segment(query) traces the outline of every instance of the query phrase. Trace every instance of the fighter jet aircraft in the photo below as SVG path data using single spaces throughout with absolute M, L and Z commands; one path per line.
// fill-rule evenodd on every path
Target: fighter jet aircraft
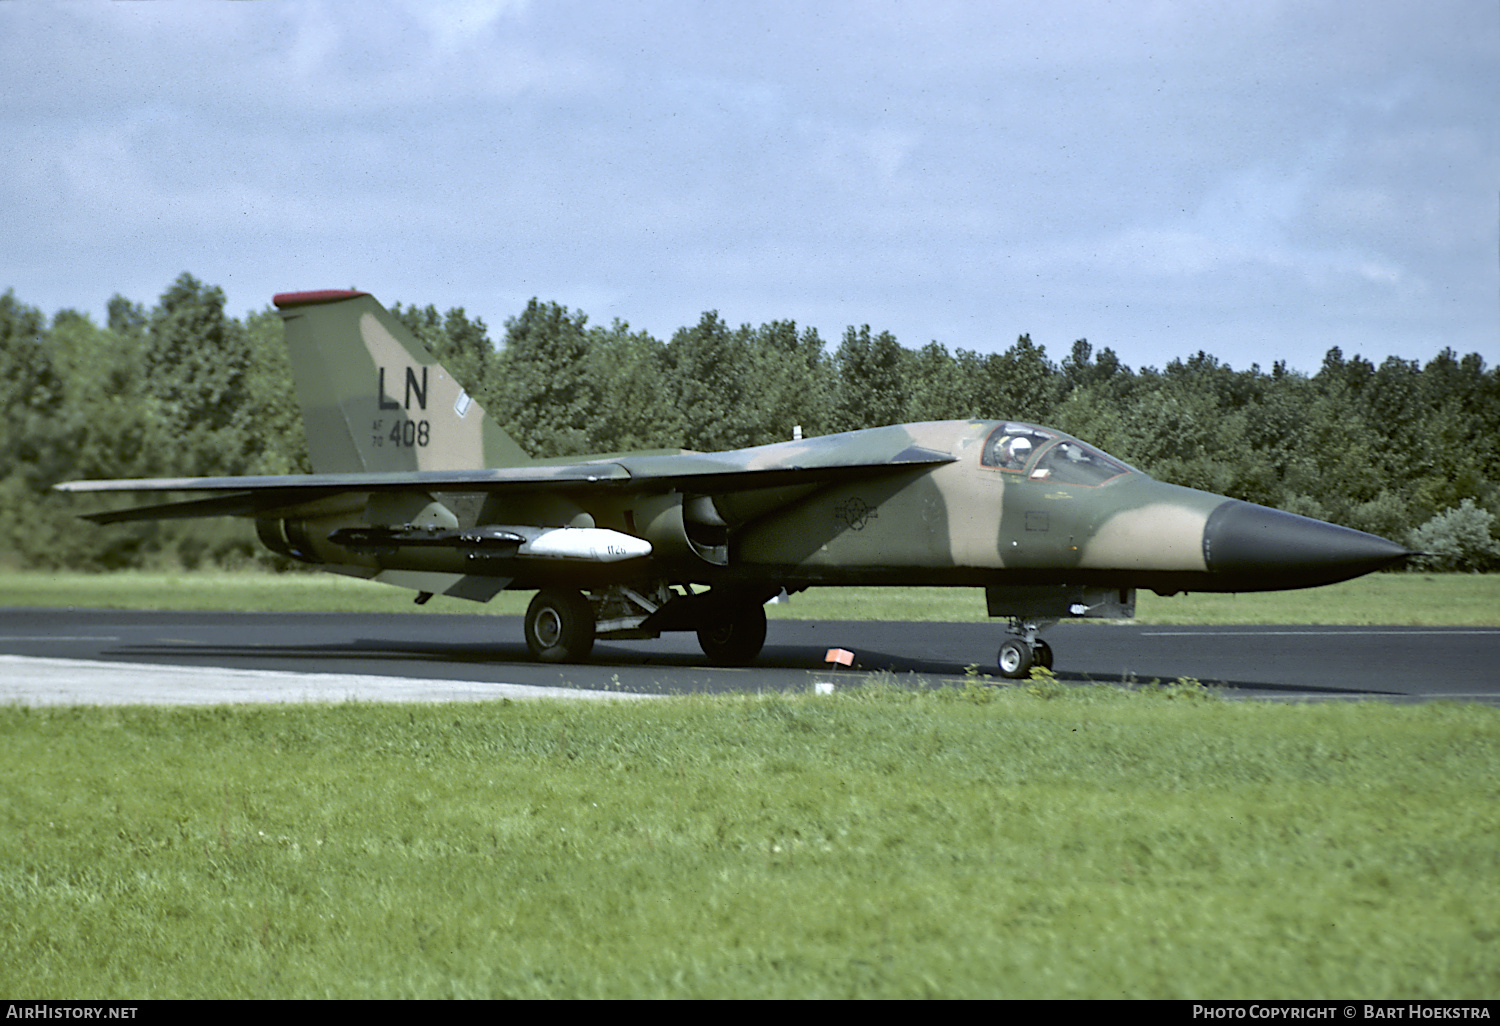
M 706 657 L 719 664 L 748 664 L 765 643 L 767 600 L 812 587 L 859 585 L 984 587 L 989 615 L 1010 621 L 996 658 L 1000 673 L 1012 679 L 1053 664 L 1052 648 L 1037 633 L 1063 617 L 1132 617 L 1136 590 L 1242 592 L 1301 588 L 1343 581 L 1386 567 L 1410 555 L 1402 546 L 1369 534 L 1157 480 L 1063 431 L 1014 421 L 968 420 L 896 425 L 716 453 L 667 450 L 534 461 L 495 423 L 403 325 L 367 293 L 340 290 L 278 294 L 312 461 L 312 475 L 70 482 L 57 487 L 70 492 L 201 492 L 205 497 L 90 515 L 97 524 L 160 518 L 233 516 L 253 518 L 262 542 L 284 556 L 348 575 L 413 589 L 419 604 L 438 594 L 484 602 L 504 589 L 537 590 L 525 617 L 525 642 L 540 661 L 587 660 L 596 639 L 651 639 L 666 631 L 695 631 Z

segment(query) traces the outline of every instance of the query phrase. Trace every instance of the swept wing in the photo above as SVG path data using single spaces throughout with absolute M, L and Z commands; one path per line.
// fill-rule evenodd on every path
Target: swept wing
M 95 513 L 86 518 L 98 524 L 211 516 L 288 516 L 335 497 L 396 492 L 431 492 L 493 493 L 541 489 L 562 492 L 603 488 L 646 491 L 686 491 L 715 494 L 871 478 L 895 472 L 953 462 L 953 455 L 912 445 L 905 430 L 827 436 L 721 453 L 638 454 L 595 460 L 494 469 L 76 481 L 55 486 L 68 492 L 201 492 L 220 493 L 201 498 Z

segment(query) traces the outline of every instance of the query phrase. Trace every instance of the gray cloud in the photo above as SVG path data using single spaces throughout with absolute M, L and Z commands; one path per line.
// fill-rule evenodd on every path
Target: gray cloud
M 1331 344 L 1372 357 L 1428 358 L 1445 345 L 1496 359 L 1500 327 L 1500 10 L 1483 2 L 1347 4 L 927 4 L 536 3 L 0 4 L 0 113 L 10 155 L 0 168 L 9 287 L 26 303 L 95 311 L 116 291 L 149 303 L 183 269 L 225 288 L 235 312 L 264 307 L 275 290 L 357 285 L 387 300 L 465 307 L 497 327 L 533 294 L 664 335 L 715 307 L 731 322 L 793 318 L 835 339 L 850 322 L 893 330 L 904 343 L 995 350 L 1028 331 L 1057 358 L 1081 335 L 1141 367 L 1205 349 L 1238 366 L 1282 360 L 1311 371 Z

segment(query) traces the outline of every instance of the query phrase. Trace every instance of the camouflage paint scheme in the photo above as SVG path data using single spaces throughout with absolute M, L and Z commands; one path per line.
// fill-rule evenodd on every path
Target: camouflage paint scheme
M 73 482 L 57 486 L 68 491 L 170 491 L 211 493 L 205 498 L 91 515 L 100 524 L 147 518 L 230 515 L 255 518 L 261 539 L 278 552 L 340 572 L 431 593 L 486 601 L 503 588 L 542 589 L 543 611 L 528 616 L 528 641 L 542 659 L 586 657 L 594 636 L 653 637 L 663 630 L 696 629 L 710 655 L 733 663 L 753 658 L 764 636 L 763 602 L 783 589 L 852 584 L 985 586 L 991 615 L 1014 617 L 1023 669 L 1052 657 L 1035 630 L 1059 616 L 1133 614 L 1134 591 L 1250 591 L 1319 585 L 1358 576 L 1406 557 L 1406 550 L 1383 539 L 1200 491 L 1159 482 L 1059 431 L 1015 422 L 973 420 L 898 425 L 717 453 L 663 451 L 534 461 L 479 407 L 399 321 L 366 293 L 330 291 L 278 295 L 315 473 L 289 476 Z

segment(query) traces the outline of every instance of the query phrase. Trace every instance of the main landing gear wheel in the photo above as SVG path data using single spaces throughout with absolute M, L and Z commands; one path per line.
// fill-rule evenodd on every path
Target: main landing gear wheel
M 538 593 L 529 605 L 525 621 L 525 634 L 528 647 L 534 656 L 542 662 L 559 663 L 585 661 L 591 653 L 595 638 L 595 621 L 592 607 L 588 599 L 579 592 L 565 589 L 548 589 Z
M 698 641 L 704 653 L 713 664 L 724 666 L 738 666 L 747 664 L 756 658 L 763 647 L 767 631 L 767 620 L 764 606 L 749 603 L 727 607 L 710 623 L 697 627 Z

